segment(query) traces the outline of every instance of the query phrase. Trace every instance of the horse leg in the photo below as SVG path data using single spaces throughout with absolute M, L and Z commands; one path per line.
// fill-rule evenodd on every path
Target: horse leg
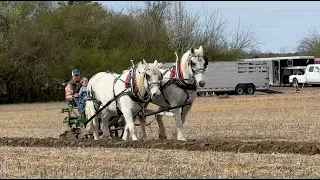
M 110 137 L 109 121 L 112 116 L 112 114 L 107 112 L 105 113 L 103 118 L 101 118 L 102 124 L 102 131 L 103 133 L 102 138 L 105 139 L 112 139 L 111 135 Z
M 155 117 L 159 127 L 159 139 L 167 139 L 166 130 L 162 120 L 163 116 L 164 115 L 157 115 L 159 114 L 155 115 Z M 161 106 L 158 110 L 158 111 L 162 110 Z
M 146 121 L 145 117 L 144 117 L 140 115 L 138 115 L 141 129 L 140 135 L 140 139 L 142 140 L 146 140 L 147 136 L 146 138 L 147 135 L 146 134 L 145 127 Z
M 186 117 L 189 111 L 191 110 L 192 104 L 187 106 L 186 106 L 182 108 L 181 118 L 182 122 L 182 124 L 184 124 L 186 119 Z
M 129 130 L 127 124 L 125 124 L 125 126 L 123 130 L 123 133 L 122 140 L 127 141 L 129 137 L 128 134 L 129 136 L 129 131 L 128 133 Z
M 122 111 L 126 122 L 125 131 L 126 134 L 126 128 L 128 129 L 130 134 L 133 141 L 137 141 L 138 140 L 135 132 L 135 125 L 134 123 L 131 109 L 126 108 L 123 110 Z M 127 139 L 125 136 L 121 139 L 126 140 L 127 140 Z
M 94 125 L 93 130 L 94 141 L 95 140 L 99 140 L 99 129 L 100 131 L 99 124 L 100 124 L 98 118 L 96 117 L 94 117 L 92 121 L 93 121 L 93 127 Z
M 177 133 L 177 140 L 186 141 L 185 137 L 184 139 L 183 130 L 183 124 L 181 118 L 181 112 L 182 108 L 177 108 L 173 110 L 175 114 L 176 129 Z

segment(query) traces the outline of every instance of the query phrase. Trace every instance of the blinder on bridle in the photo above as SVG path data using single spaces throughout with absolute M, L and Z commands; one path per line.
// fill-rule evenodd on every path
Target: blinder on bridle
M 191 61 L 191 58 L 194 57 L 200 57 L 199 55 L 195 55 L 195 56 L 191 54 L 190 53 L 189 58 L 191 63 L 189 63 L 189 66 L 191 66 L 191 69 L 193 73 L 193 77 L 198 74 L 200 73 L 204 73 L 206 68 L 207 68 L 208 62 L 208 58 L 205 56 L 203 56 L 204 62 L 205 60 L 204 68 L 200 68 L 196 70 L 193 69 L 193 65 L 194 67 L 195 63 Z
M 147 83 L 148 87 L 146 88 L 149 94 L 150 94 L 150 90 L 155 86 L 160 86 L 160 83 L 163 78 L 163 76 L 161 72 L 160 75 L 160 80 L 156 82 L 150 82 L 150 75 L 146 72 L 150 71 L 150 69 L 146 69 L 146 71 L 144 73 L 146 74 L 144 75 L 146 80 L 147 80 Z

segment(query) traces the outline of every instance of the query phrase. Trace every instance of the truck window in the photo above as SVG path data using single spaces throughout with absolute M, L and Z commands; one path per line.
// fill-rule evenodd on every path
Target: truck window
M 320 68 L 319 67 L 315 67 L 314 72 L 319 72 L 320 70 Z
M 310 66 L 309 71 L 309 72 L 313 72 L 314 68 L 314 66 Z

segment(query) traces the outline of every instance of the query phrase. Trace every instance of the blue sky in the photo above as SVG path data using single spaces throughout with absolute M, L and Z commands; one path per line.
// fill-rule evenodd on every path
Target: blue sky
M 311 30 L 320 29 L 320 1 L 185 1 L 185 8 L 191 12 L 195 13 L 199 11 L 204 4 L 211 12 L 218 9 L 224 19 L 228 21 L 226 25 L 227 31 L 230 31 L 238 25 L 238 18 L 240 17 L 242 28 L 250 28 L 255 30 L 257 39 L 262 43 L 258 48 L 263 52 L 269 51 L 276 52 L 280 52 L 282 48 L 286 52 L 294 52 L 298 42 L 301 38 L 306 36 Z M 144 3 L 141 1 L 99 1 L 104 5 L 111 7 L 116 10 L 120 10 L 124 8 L 129 8 L 130 6 L 137 7 L 143 7 Z

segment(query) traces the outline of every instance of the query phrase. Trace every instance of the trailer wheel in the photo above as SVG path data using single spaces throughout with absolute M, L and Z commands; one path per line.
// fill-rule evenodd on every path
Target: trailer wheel
M 244 93 L 244 87 L 242 86 L 237 86 L 235 89 L 237 95 L 243 95 Z
M 247 94 L 251 95 L 255 93 L 255 86 L 252 84 L 250 84 L 246 86 L 246 91 L 245 89 L 246 94 Z

